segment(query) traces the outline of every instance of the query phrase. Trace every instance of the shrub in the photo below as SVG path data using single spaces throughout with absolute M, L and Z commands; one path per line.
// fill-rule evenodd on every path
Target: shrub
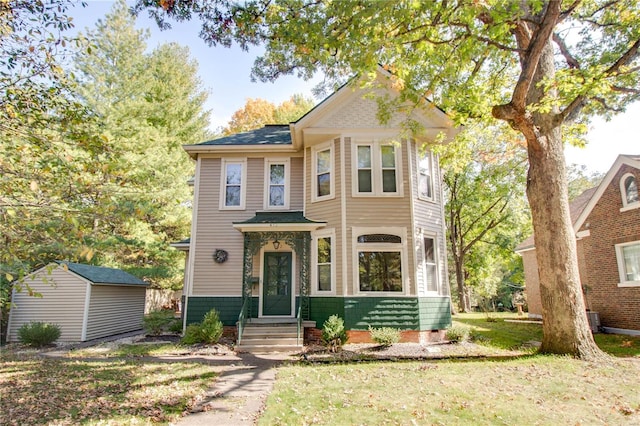
M 332 315 L 323 323 L 322 340 L 325 346 L 332 352 L 337 352 L 346 342 L 348 338 L 346 332 L 343 319 L 336 315 Z
M 446 330 L 446 338 L 451 342 L 463 342 L 468 340 L 470 335 L 470 331 L 469 327 L 462 325 L 455 324 Z
M 199 323 L 192 323 L 194 324 L 189 324 L 186 328 L 184 335 L 181 340 L 181 344 L 190 345 L 196 344 L 202 342 L 201 329 Z
M 380 345 L 384 347 L 388 347 L 394 344 L 399 342 L 401 337 L 401 333 L 399 329 L 389 327 L 373 328 L 369 325 L 369 330 L 372 340 Z
M 190 345 L 199 343 L 214 344 L 218 342 L 223 332 L 223 325 L 219 318 L 218 312 L 214 309 L 211 309 L 204 317 L 202 323 L 197 323 L 189 324 L 181 341 L 183 344 Z
M 18 334 L 20 342 L 27 345 L 37 347 L 42 347 L 51 344 L 61 336 L 61 330 L 58 325 L 44 322 L 31 322 L 21 326 L 18 331 Z
M 203 343 L 212 344 L 217 343 L 222 335 L 223 331 L 223 325 L 219 318 L 218 312 L 214 308 L 208 312 L 204 315 L 203 321 L 201 325 L 201 332 Z
M 174 320 L 174 315 L 173 311 L 167 310 L 159 310 L 157 311 L 153 311 L 146 315 L 143 319 L 143 327 L 146 333 L 150 335 L 158 335 L 165 331 L 169 329 L 170 326 Z
M 182 320 L 178 318 L 177 318 L 173 320 L 173 321 L 169 326 L 168 331 L 175 334 L 179 334 L 182 332 L 183 324 Z

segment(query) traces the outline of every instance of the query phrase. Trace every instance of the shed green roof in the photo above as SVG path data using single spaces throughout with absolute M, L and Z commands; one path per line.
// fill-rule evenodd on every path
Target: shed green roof
M 234 146 L 251 145 L 292 145 L 291 133 L 288 125 L 274 125 L 270 124 L 258 129 L 253 130 L 196 144 L 196 146 L 223 146 L 230 145 Z
M 148 284 L 140 279 L 120 269 L 96 266 L 62 261 L 64 262 L 56 262 L 61 265 L 66 265 L 68 270 L 96 284 L 119 285 L 148 286 Z
M 288 211 L 286 212 L 256 212 L 255 216 L 245 221 L 239 222 L 233 222 L 233 224 L 297 224 L 320 223 L 326 223 L 324 222 L 317 222 L 304 217 L 303 212 L 299 211 Z

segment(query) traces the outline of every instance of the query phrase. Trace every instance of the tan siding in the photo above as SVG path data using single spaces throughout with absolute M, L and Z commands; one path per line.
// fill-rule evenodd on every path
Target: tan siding
M 233 228 L 233 222 L 245 220 L 253 216 L 256 209 L 262 209 L 262 200 L 264 175 L 262 159 L 249 159 L 247 163 L 247 187 L 246 210 L 219 210 L 221 167 L 221 160 L 217 158 L 203 158 L 201 164 L 198 182 L 199 188 L 199 195 L 197 215 L 197 235 L 195 243 L 191 250 L 190 255 L 194 257 L 193 290 L 193 295 L 241 295 L 243 260 L 243 238 L 241 233 Z M 212 257 L 215 249 L 224 249 L 229 253 L 228 260 L 220 264 L 214 262 Z
M 337 109 L 315 124 L 315 127 L 348 128 L 369 128 L 373 129 L 394 128 L 400 127 L 407 118 L 405 114 L 401 113 L 394 113 L 387 123 L 381 124 L 377 116 L 378 106 L 375 97 L 369 96 L 364 92 L 359 96 L 355 96 L 348 102 L 342 105 Z M 382 97 L 390 93 L 385 90 L 374 90 L 375 96 Z
M 444 295 L 449 295 L 448 272 L 444 260 L 447 252 L 445 229 L 442 213 L 442 196 L 443 192 L 442 181 L 442 172 L 439 166 L 437 157 L 434 154 L 433 161 L 433 201 L 426 201 L 418 198 L 418 176 L 417 153 L 414 142 L 411 146 L 412 152 L 412 169 L 414 172 L 411 177 L 413 185 L 412 192 L 412 196 L 414 200 L 414 208 L 415 216 L 414 221 L 415 227 L 422 229 L 425 235 L 437 236 L 437 246 L 440 263 L 439 273 L 440 285 Z M 425 289 L 424 282 L 424 273 L 421 263 L 424 255 L 422 249 L 422 243 L 417 240 L 416 245 L 417 273 L 420 287 Z
M 264 208 L 264 158 L 247 158 L 246 210 L 219 210 L 220 200 L 221 158 L 203 158 L 201 163 L 199 184 L 201 185 L 199 195 L 197 215 L 197 237 L 191 255 L 194 256 L 193 294 L 205 296 L 242 295 L 243 267 L 243 234 L 232 227 L 233 223 L 249 219 Z M 290 210 L 303 210 L 303 157 L 291 157 L 290 162 L 291 195 Z M 213 262 L 212 255 L 216 249 L 224 249 L 229 253 L 228 260 L 221 264 Z M 254 256 L 253 276 L 259 277 L 261 265 L 259 256 Z M 257 295 L 257 285 L 253 291 Z
M 14 293 L 13 298 L 14 307 L 10 311 L 10 328 L 8 332 L 9 341 L 17 341 L 17 331 L 22 325 L 31 321 L 37 321 L 55 323 L 61 327 L 61 335 L 58 341 L 80 341 L 81 337 L 84 309 L 86 282 L 75 275 L 57 266 L 49 275 L 45 267 L 24 282 L 36 292 L 42 294 L 42 298 L 29 296 L 25 291 Z M 48 282 L 43 282 L 44 278 Z
M 121 286 L 92 285 L 87 326 L 86 340 L 89 340 L 142 329 L 142 320 L 144 313 L 146 288 Z
M 414 270 L 415 258 L 413 248 L 413 238 L 411 226 L 411 208 L 409 196 L 409 171 L 407 155 L 407 144 L 403 141 L 401 152 L 402 184 L 404 193 L 404 197 L 347 197 L 346 211 L 347 215 L 347 224 L 349 232 L 353 226 L 360 227 L 402 227 L 407 229 L 407 238 L 408 254 L 407 265 L 410 271 Z M 351 194 L 355 159 L 352 159 L 352 149 L 350 144 L 345 147 L 345 152 L 347 168 L 345 177 L 347 194 Z M 353 248 L 353 236 L 349 235 L 347 241 L 348 262 L 349 268 L 348 277 L 353 277 L 355 264 L 352 258 Z M 416 289 L 413 277 L 414 273 L 403 274 L 410 281 L 409 293 L 415 295 Z M 350 138 L 345 139 L 351 142 Z
M 336 294 L 342 294 L 342 258 L 345 254 L 342 251 L 341 216 L 342 177 L 340 173 L 341 169 L 341 149 L 340 138 L 334 140 L 333 148 L 334 158 L 334 164 L 333 177 L 335 180 L 335 198 L 328 200 L 316 202 L 311 202 L 311 188 L 312 154 L 311 149 L 307 148 L 305 151 L 305 157 L 307 172 L 310 178 L 305 181 L 306 189 L 306 209 L 305 216 L 310 219 L 327 223 L 326 228 L 334 228 L 336 235 L 335 248 L 336 252 L 333 260 L 336 273 Z
M 295 157 L 290 159 L 291 165 L 290 180 L 291 184 L 290 197 L 290 209 L 296 211 L 302 211 L 304 199 L 303 198 L 304 176 L 303 177 L 304 170 L 303 157 Z

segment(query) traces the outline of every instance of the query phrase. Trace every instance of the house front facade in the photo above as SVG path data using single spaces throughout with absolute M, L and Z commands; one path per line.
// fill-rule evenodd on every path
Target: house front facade
M 640 335 L 640 200 L 638 194 L 638 184 L 640 180 L 640 155 L 620 155 L 616 160 L 598 187 L 587 190 L 572 202 L 571 211 L 577 242 L 578 263 L 583 292 L 587 309 L 596 314 L 599 324 L 607 331 Z M 517 250 L 523 257 L 528 305 L 530 316 L 543 317 L 540 296 L 540 285 L 533 238 L 518 246 Z M 595 317 L 589 316 L 593 323 Z M 591 326 L 597 328 L 598 323 Z
M 438 158 L 425 147 L 440 134 L 451 138 L 454 133 L 451 122 L 442 111 L 430 105 L 411 116 L 424 130 L 421 137 L 403 137 L 402 126 L 407 117 L 396 113 L 386 126 L 379 123 L 375 98 L 363 94 L 395 94 L 389 87 L 389 76 L 381 70 L 378 77 L 379 86 L 367 90 L 347 84 L 299 120 L 289 125 L 271 125 L 252 131 L 184 147 L 196 162 L 192 231 L 190 239 L 179 247 L 187 252 L 184 311 L 185 324 L 199 321 L 210 308 L 216 308 L 226 326 L 255 319 L 303 319 L 320 328 L 328 317 L 335 314 L 343 318 L 353 337 L 371 327 L 389 326 L 405 330 L 407 338 L 419 339 L 450 325 L 450 302 L 447 272 L 441 179 Z

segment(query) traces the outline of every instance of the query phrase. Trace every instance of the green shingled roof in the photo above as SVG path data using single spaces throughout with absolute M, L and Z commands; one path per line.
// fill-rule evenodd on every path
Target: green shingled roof
M 123 285 L 148 286 L 147 283 L 128 273 L 119 269 L 82 264 L 67 262 L 56 262 L 62 265 L 66 265 L 70 271 L 85 278 L 93 283 L 100 284 Z
M 265 125 L 264 127 L 246 132 L 240 133 L 225 137 L 196 144 L 201 146 L 206 145 L 218 146 L 235 145 L 292 145 L 291 135 L 289 125 Z
M 235 224 L 265 224 L 269 223 L 282 224 L 286 224 L 299 223 L 303 224 L 310 223 L 325 223 L 311 220 L 306 218 L 301 211 L 289 211 L 285 212 L 256 212 L 255 216 L 245 221 L 239 222 L 232 222 Z

